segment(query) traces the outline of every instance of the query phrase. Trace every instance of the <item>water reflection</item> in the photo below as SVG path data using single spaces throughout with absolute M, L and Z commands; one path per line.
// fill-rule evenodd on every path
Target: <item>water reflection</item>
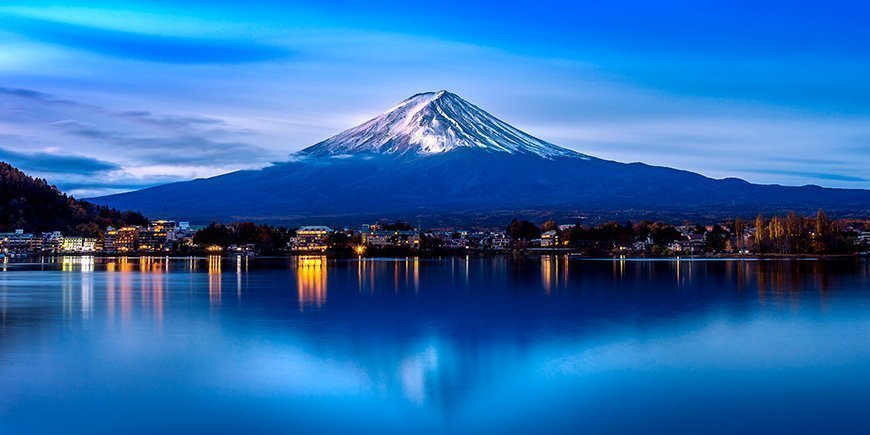
M 211 306 L 214 307 L 221 305 L 222 289 L 222 257 L 219 255 L 211 255 L 207 257 L 208 271 L 208 279 L 209 301 Z
M 296 271 L 298 302 L 300 311 L 310 307 L 320 308 L 326 302 L 327 292 L 327 258 L 324 256 L 304 256 L 296 258 Z
M 0 381 L 0 392 L 15 396 L 0 405 L 39 398 L 41 381 L 45 391 L 65 391 L 71 403 L 50 403 L 90 411 L 97 406 L 79 396 L 81 382 L 94 386 L 95 392 L 114 399 L 117 391 L 154 391 L 159 398 L 182 396 L 168 416 L 213 415 L 214 396 L 238 406 L 257 406 L 273 422 L 288 417 L 325 431 L 342 427 L 321 428 L 325 413 L 343 418 L 373 414 L 371 427 L 354 420 L 359 432 L 377 432 L 381 423 L 397 432 L 451 432 L 455 424 L 475 432 L 536 432 L 522 422 L 544 425 L 539 432 L 576 432 L 578 422 L 608 417 L 608 409 L 637 418 L 705 403 L 700 415 L 720 423 L 710 410 L 765 399 L 767 404 L 790 399 L 781 386 L 800 383 L 800 389 L 835 401 L 840 397 L 822 389 L 845 378 L 864 387 L 870 354 L 866 305 L 870 272 L 864 263 L 795 261 L 576 260 L 560 255 L 522 260 L 472 257 L 437 260 L 329 260 L 321 256 L 277 260 L 217 256 L 205 258 L 62 259 L 44 271 L 21 267 L 1 275 L 0 369 L 14 372 Z M 118 413 L 137 408 L 121 397 L 118 404 L 100 403 L 106 411 Z M 46 353 L 64 355 L 63 360 L 33 359 L 34 347 Z M 28 287 L 27 280 L 46 281 L 47 295 Z M 734 374 L 747 371 L 760 386 L 756 389 Z M 804 376 L 819 367 L 820 382 L 808 382 Z M 220 412 L 229 419 L 245 419 L 245 413 Z M 230 293 L 220 306 L 224 276 Z M 145 395 L 139 400 L 150 406 L 160 401 Z M 80 378 L 53 375 L 74 371 Z M 30 379 L 30 384 L 13 384 L 14 379 Z M 109 327 L 120 318 L 127 327 Z M 38 367 L 25 373 L 28 360 Z M 234 282 L 238 303 L 231 302 Z M 222 426 L 205 424 L 212 432 Z M 36 297 L 20 298 L 30 290 Z
M 247 272 L 249 269 L 249 261 L 250 257 L 248 256 L 237 255 L 235 258 L 236 266 L 236 290 L 237 300 L 240 301 L 241 300 L 242 290 L 243 284 L 242 286 L 243 276 L 247 278 Z
M 542 286 L 546 294 L 550 294 L 554 289 L 558 289 L 563 287 L 567 287 L 568 283 L 570 261 L 567 255 L 558 256 L 556 255 L 547 255 L 540 258 L 541 266 L 541 278 Z
M 93 256 L 63 256 L 60 261 L 61 265 L 61 269 L 64 273 L 62 288 L 63 302 L 63 310 L 67 319 L 71 319 L 75 308 L 75 293 L 79 292 L 79 305 L 80 317 L 84 322 L 90 319 L 94 298 L 94 288 L 93 273 L 95 265 L 95 260 Z

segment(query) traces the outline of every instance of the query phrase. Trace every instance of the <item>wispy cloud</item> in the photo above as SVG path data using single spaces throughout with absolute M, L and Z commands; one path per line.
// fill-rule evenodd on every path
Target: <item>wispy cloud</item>
M 63 174 L 75 174 L 92 176 L 98 174 L 121 169 L 121 166 L 114 163 L 97 159 L 92 157 L 70 154 L 63 154 L 47 152 L 18 152 L 0 147 L 0 159 L 26 171 L 58 173 Z
M 262 158 L 267 160 L 271 155 L 267 150 L 252 144 L 234 141 L 221 141 L 186 133 L 168 136 L 144 136 L 103 129 L 90 124 L 71 119 L 51 123 L 52 127 L 56 128 L 70 135 L 106 143 L 115 149 L 124 150 L 126 154 L 137 156 L 139 161 L 155 164 L 175 163 L 179 164 L 204 163 L 220 165 L 239 162 L 241 156 L 250 159 Z M 188 124 L 176 120 L 183 126 Z
M 841 174 L 807 171 L 768 169 L 750 169 L 743 172 L 792 176 L 805 178 L 836 181 L 854 182 L 859 183 L 868 181 L 868 179 L 861 177 Z
M 97 105 L 59 97 L 52 93 L 28 88 L 0 87 L 0 147 L 0 158 L 34 175 L 47 178 L 62 189 L 79 197 L 96 196 L 192 178 L 217 175 L 239 169 L 249 169 L 265 166 L 283 154 L 246 141 L 259 138 L 257 132 L 247 128 L 241 128 L 221 118 L 194 113 L 180 114 L 148 110 L 116 110 Z
M 174 129 L 179 129 L 188 128 L 192 126 L 224 126 L 228 125 L 226 121 L 214 118 L 202 116 L 178 116 L 156 115 L 149 111 L 126 111 L 115 114 L 118 116 L 130 120 L 156 126 Z
M 4 30 L 14 32 L 32 40 L 110 56 L 146 61 L 187 64 L 224 64 L 258 62 L 287 58 L 292 54 L 286 49 L 253 41 L 214 39 L 159 35 L 129 32 L 40 19 L 8 14 L 3 14 Z

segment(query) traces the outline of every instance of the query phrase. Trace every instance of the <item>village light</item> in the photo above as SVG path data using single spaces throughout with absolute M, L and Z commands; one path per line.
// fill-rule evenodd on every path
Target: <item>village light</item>
M 366 247 L 363 245 L 356 245 L 354 249 L 355 253 L 359 256 L 361 256 L 365 253 Z

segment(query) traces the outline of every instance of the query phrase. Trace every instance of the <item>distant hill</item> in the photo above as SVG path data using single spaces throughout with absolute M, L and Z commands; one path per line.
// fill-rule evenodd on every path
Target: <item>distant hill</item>
M 247 220 L 294 223 L 352 224 L 381 217 L 401 218 L 413 222 L 424 221 L 430 225 L 449 221 L 461 223 L 505 223 L 513 216 L 548 216 L 563 220 L 579 216 L 625 219 L 647 218 L 658 219 L 695 218 L 699 220 L 792 210 L 811 214 L 821 207 L 837 216 L 865 216 L 870 213 L 870 190 L 752 184 L 738 179 L 713 179 L 692 172 L 637 163 L 628 164 L 604 160 L 556 146 L 517 129 L 448 91 L 417 94 L 369 121 L 292 155 L 290 160 L 259 170 L 240 171 L 215 177 L 171 184 L 94 199 L 98 203 L 140 210 L 150 216 L 188 219 L 203 222 L 210 220 Z
M 122 212 L 107 206 L 101 206 L 66 195 L 57 188 L 43 179 L 31 177 L 6 162 L 0 162 L 0 233 L 20 229 L 31 232 L 37 232 L 59 230 L 69 234 L 93 235 L 99 229 L 110 225 L 119 226 L 126 224 L 144 224 L 148 221 L 141 213 L 128 211 Z

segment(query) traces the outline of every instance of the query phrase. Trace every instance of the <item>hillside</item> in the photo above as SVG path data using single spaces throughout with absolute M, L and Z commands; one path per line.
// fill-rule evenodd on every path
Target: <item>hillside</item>
M 65 194 L 45 180 L 31 177 L 5 162 L 0 162 L 0 232 L 12 231 L 19 228 L 28 231 L 35 232 L 59 230 L 69 234 L 93 234 L 96 230 L 110 225 L 119 226 L 126 224 L 144 224 L 148 221 L 141 213 L 127 211 L 122 212 L 110 207 L 96 205 L 86 201 L 76 199 Z

